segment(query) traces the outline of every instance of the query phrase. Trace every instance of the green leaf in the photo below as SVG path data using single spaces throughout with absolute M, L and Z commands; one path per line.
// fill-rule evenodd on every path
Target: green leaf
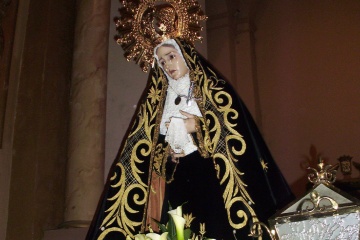
M 169 221 L 167 225 L 167 229 L 169 233 L 168 235 L 168 237 L 169 235 L 172 240 L 176 240 L 176 231 L 175 224 L 172 218 L 173 217 L 169 217 Z
M 157 220 L 152 218 L 153 221 L 157 224 L 160 229 L 160 230 L 162 233 L 167 232 L 168 232 L 168 231 L 165 225 L 160 222 Z
M 184 230 L 184 238 L 186 239 L 190 239 L 191 237 L 192 232 L 190 228 L 188 228 Z

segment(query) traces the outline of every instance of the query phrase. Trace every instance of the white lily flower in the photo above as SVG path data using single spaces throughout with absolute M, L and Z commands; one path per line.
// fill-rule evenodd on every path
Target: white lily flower
M 185 220 L 182 216 L 182 207 L 180 206 L 174 210 L 168 211 L 168 212 L 172 218 L 175 224 L 176 232 L 177 236 L 177 240 L 184 240 L 184 234 Z
M 144 234 L 138 234 L 134 236 L 135 238 L 135 240 L 152 240 Z
M 182 206 L 178 206 L 177 208 L 169 211 L 168 212 L 170 215 L 173 214 L 177 215 L 182 217 Z
M 150 238 L 152 240 L 167 240 L 167 238 L 168 232 L 165 232 L 160 235 L 156 233 L 150 233 L 146 234 L 146 237 Z

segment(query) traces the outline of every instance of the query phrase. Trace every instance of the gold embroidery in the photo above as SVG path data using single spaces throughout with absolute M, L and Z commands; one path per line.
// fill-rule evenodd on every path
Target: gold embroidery
M 188 65 L 191 66 L 192 72 L 191 79 L 197 83 L 194 92 L 199 99 L 197 102 L 203 117 L 204 124 L 202 129 L 203 133 L 203 141 L 205 149 L 211 154 L 220 183 L 225 189 L 223 193 L 224 202 L 227 212 L 230 225 L 235 229 L 240 229 L 247 225 L 249 220 L 253 221 L 257 221 L 257 217 L 251 205 L 254 203 L 246 189 L 247 185 L 242 180 L 243 173 L 234 165 L 246 150 L 246 143 L 242 136 L 236 129 L 239 117 L 239 113 L 233 106 L 233 100 L 230 94 L 223 89 L 224 80 L 218 78 L 215 73 L 209 68 L 205 69 L 198 60 L 194 49 L 190 48 L 190 55 L 184 54 Z M 239 203 L 246 208 L 242 209 L 234 208 L 239 205 Z M 207 74 L 203 73 L 207 70 Z M 236 212 L 236 214 L 229 214 L 232 213 Z
M 160 100 L 160 92 L 159 90 L 154 88 L 153 86 L 150 90 L 150 92 L 148 96 L 148 98 L 152 99 L 151 100 L 152 105 L 153 104 L 158 101 Z
M 163 144 L 161 143 L 157 145 L 155 149 L 156 149 L 155 152 L 153 167 L 155 171 L 158 175 L 161 175 L 161 167 L 163 163 L 163 158 L 165 153 L 164 152 Z
M 147 98 L 139 107 L 137 118 L 135 119 L 132 127 L 120 156 L 119 162 L 116 166 L 119 170 L 119 175 L 114 174 L 111 180 L 111 188 L 116 193 L 107 200 L 110 204 L 105 213 L 105 218 L 100 226 L 105 229 L 101 234 L 99 239 L 103 239 L 109 232 L 116 231 L 132 238 L 138 228 L 145 229 L 145 224 L 147 204 L 151 183 L 151 174 L 154 169 L 160 176 L 166 177 L 166 162 L 169 155 L 169 146 L 165 144 L 157 144 L 159 133 L 159 125 L 163 111 L 163 104 L 166 96 L 167 82 L 161 70 L 157 66 L 153 69 Z M 227 212 L 230 225 L 235 229 L 242 229 L 249 221 L 256 222 L 257 218 L 251 205 L 255 204 L 247 191 L 247 185 L 243 181 L 243 173 L 235 166 L 246 150 L 246 143 L 243 137 L 236 129 L 239 118 L 239 112 L 234 108 L 232 96 L 224 90 L 224 81 L 218 78 L 215 73 L 208 68 L 205 70 L 197 58 L 195 51 L 192 47 L 189 54 L 183 52 L 188 65 L 191 69 L 191 80 L 195 82 L 194 94 L 203 117 L 198 119 L 202 133 L 198 137 L 201 154 L 212 157 L 218 178 L 224 190 L 223 194 L 224 204 Z M 133 219 L 132 215 L 143 211 L 143 221 Z M 148 167 L 148 172 L 143 172 L 139 166 L 143 164 Z M 239 202 L 243 208 L 239 209 Z
M 266 163 L 263 159 L 259 160 L 261 161 L 261 165 L 263 169 L 267 172 L 268 168 L 268 163 Z
M 209 157 L 209 151 L 206 149 L 204 140 L 203 133 L 206 133 L 207 131 L 202 118 L 195 116 L 195 123 L 196 137 L 198 141 L 198 150 L 200 153 L 202 157 L 207 158 Z M 204 130 L 203 132 L 203 128 L 205 128 Z
M 184 214 L 185 224 L 186 227 L 189 228 L 190 228 L 192 221 L 196 218 L 194 217 L 193 217 L 192 213 L 188 214 Z
M 165 97 L 165 92 L 161 90 L 166 87 L 166 80 L 161 72 L 157 71 L 152 77 L 149 88 L 149 95 L 139 107 L 138 114 L 134 121 L 129 134 L 120 155 L 119 161 L 116 165 L 117 170 L 110 180 L 112 191 L 116 193 L 107 200 L 110 204 L 105 213 L 105 217 L 100 227 L 103 230 L 98 239 L 103 239 L 111 232 L 119 232 L 126 236 L 132 237 L 135 233 L 135 229 L 144 224 L 144 220 L 140 221 L 133 218 L 133 215 L 140 211 L 143 211 L 143 220 L 146 214 L 147 200 L 151 187 L 151 172 L 153 167 L 159 171 L 162 165 L 161 158 L 165 151 L 159 146 L 155 147 L 158 137 L 159 131 L 158 126 L 161 119 L 162 109 L 162 103 Z M 149 172 L 145 173 L 138 167 L 144 164 L 149 164 Z
M 199 233 L 202 235 L 205 235 L 206 232 L 205 227 L 205 223 L 200 223 L 200 229 Z
M 156 102 L 150 106 L 150 104 L 147 100 L 147 107 L 152 109 L 152 108 L 156 109 L 153 114 L 149 117 L 149 121 L 148 123 L 152 122 L 154 123 L 149 130 L 144 132 L 153 140 L 153 144 L 151 148 L 152 149 L 150 158 L 150 162 L 148 170 L 148 179 L 147 181 L 148 185 L 151 185 L 152 173 L 154 161 L 155 151 L 156 150 L 155 145 L 158 141 L 160 129 L 160 125 L 161 119 L 163 112 L 163 106 L 165 99 L 166 95 L 166 91 L 163 90 L 167 88 L 167 81 L 164 75 L 161 70 L 157 67 L 154 72 L 152 76 L 152 82 L 155 86 L 156 89 L 160 89 L 161 95 L 159 101 L 160 102 Z M 144 232 L 146 228 L 146 218 L 147 212 L 148 204 L 147 200 L 144 204 L 143 218 L 141 228 L 141 232 Z M 163 165 L 165 165 L 163 160 Z

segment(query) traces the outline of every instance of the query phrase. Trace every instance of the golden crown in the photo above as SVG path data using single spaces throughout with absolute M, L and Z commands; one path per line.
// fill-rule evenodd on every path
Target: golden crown
M 116 38 L 117 43 L 123 48 L 125 57 L 129 62 L 132 58 L 141 67 L 144 72 L 148 71 L 153 61 L 153 51 L 154 47 L 163 41 L 170 38 L 178 37 L 182 38 L 192 44 L 196 41 L 201 41 L 200 33 L 202 29 L 200 22 L 207 19 L 203 12 L 199 3 L 195 0 L 124 0 L 120 9 L 119 8 L 120 16 L 116 20 L 117 33 Z

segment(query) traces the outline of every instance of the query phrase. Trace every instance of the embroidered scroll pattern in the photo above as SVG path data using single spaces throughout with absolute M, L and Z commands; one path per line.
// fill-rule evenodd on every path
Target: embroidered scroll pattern
M 121 153 L 110 183 L 112 195 L 107 199 L 108 206 L 105 212 L 105 217 L 101 225 L 102 232 L 98 239 L 103 240 L 109 234 L 113 232 L 119 232 L 125 236 L 132 237 L 142 229 L 145 217 L 149 190 L 149 178 L 154 166 L 156 172 L 164 173 L 160 159 L 164 157 L 164 149 L 156 145 L 159 133 L 159 124 L 162 113 L 162 105 L 165 98 L 166 80 L 161 70 L 156 66 L 152 75 L 146 98 L 137 111 L 137 116 L 134 120 L 132 127 Z M 239 113 L 234 107 L 233 99 L 225 89 L 225 82 L 217 77 L 211 69 L 205 69 L 198 60 L 198 56 L 194 49 L 190 48 L 189 54 L 185 52 L 180 43 L 184 56 L 192 70 L 192 79 L 197 83 L 194 91 L 195 97 L 199 98 L 198 104 L 203 115 L 203 145 L 214 161 L 220 183 L 224 187 L 223 197 L 230 225 L 235 229 L 242 229 L 251 222 L 258 222 L 257 216 L 251 205 L 254 203 L 247 191 L 246 184 L 242 180 L 243 173 L 236 166 L 239 159 L 246 149 L 246 143 L 241 134 L 236 130 Z
M 159 106 L 165 95 L 164 91 L 161 91 L 164 84 L 164 77 L 160 71 L 156 71 L 152 76 L 151 82 L 148 88 L 147 98 L 139 107 L 137 111 L 137 116 L 134 121 L 129 134 L 119 158 L 114 174 L 110 180 L 110 184 L 111 191 L 115 193 L 107 199 L 109 207 L 105 210 L 105 217 L 101 225 L 102 232 L 98 239 L 100 240 L 105 239 L 108 234 L 112 232 L 119 232 L 126 236 L 132 237 L 140 231 L 143 223 L 148 196 L 149 188 L 149 179 L 153 163 L 150 159 L 154 159 L 156 152 L 155 144 L 158 138 L 159 130 L 157 126 L 159 121 Z
M 243 173 L 236 166 L 237 161 L 244 153 L 246 149 L 246 143 L 242 135 L 236 129 L 239 116 L 238 112 L 234 107 L 233 100 L 230 94 L 224 88 L 225 80 L 219 79 L 211 68 L 204 69 L 197 57 L 198 56 L 195 50 L 191 47 L 189 55 L 183 53 L 189 65 L 191 65 L 193 70 L 193 78 L 197 84 L 197 89 L 195 91 L 196 97 L 201 99 L 198 104 L 202 112 L 208 132 L 205 133 L 204 142 L 206 148 L 211 154 L 214 161 L 220 183 L 225 189 L 223 195 L 225 206 L 227 210 L 228 218 L 230 225 L 235 229 L 240 229 L 246 226 L 250 222 L 257 222 L 258 220 L 255 212 L 251 206 L 254 203 L 246 189 L 246 184 L 242 180 Z M 203 74 L 206 72 L 210 74 Z

